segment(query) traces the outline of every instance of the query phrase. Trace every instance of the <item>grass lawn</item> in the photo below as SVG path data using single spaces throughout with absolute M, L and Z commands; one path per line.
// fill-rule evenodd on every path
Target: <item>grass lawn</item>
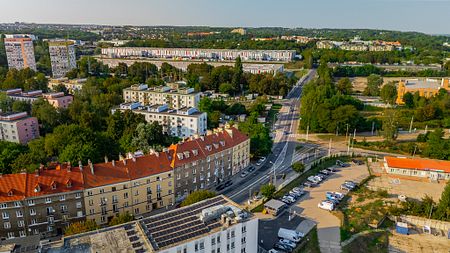
M 344 247 L 343 246 L 342 252 L 345 253 L 388 253 L 388 240 L 389 232 L 384 231 L 382 232 L 374 232 L 363 235 L 357 238 L 352 242 Z
M 345 135 L 337 135 L 337 136 L 334 134 L 317 134 L 317 137 L 322 140 L 327 141 L 329 141 L 331 137 L 332 141 L 332 142 L 336 142 L 339 141 L 339 142 L 347 140 Z M 349 132 L 349 136 L 351 134 L 353 134 Z

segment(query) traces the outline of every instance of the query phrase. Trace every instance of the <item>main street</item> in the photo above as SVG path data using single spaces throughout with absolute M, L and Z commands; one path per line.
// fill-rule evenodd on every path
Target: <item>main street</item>
M 300 79 L 289 93 L 286 98 L 282 103 L 282 108 L 279 113 L 273 128 L 274 138 L 274 144 L 272 149 L 272 153 L 268 155 L 264 163 L 260 166 L 255 166 L 257 169 L 252 173 L 243 178 L 237 176 L 233 181 L 233 186 L 225 189 L 222 193 L 229 197 L 234 201 L 240 203 L 246 202 L 253 192 L 258 191 L 262 185 L 266 184 L 275 178 L 275 184 L 278 185 L 282 183 L 282 179 L 277 179 L 277 175 L 290 173 L 294 173 L 290 167 L 293 161 L 295 149 L 298 144 L 296 138 L 296 134 L 298 127 L 300 103 L 300 99 L 303 85 L 315 77 L 317 71 L 313 69 L 306 75 Z M 307 146 L 303 149 L 305 153 L 303 157 L 305 162 L 311 161 L 313 157 L 307 158 L 307 152 L 313 152 L 314 148 Z

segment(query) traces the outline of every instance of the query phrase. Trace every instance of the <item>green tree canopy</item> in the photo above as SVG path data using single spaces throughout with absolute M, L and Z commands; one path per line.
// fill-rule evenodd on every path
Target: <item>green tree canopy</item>
M 206 199 L 208 199 L 216 196 L 216 193 L 211 191 L 205 190 L 198 190 L 193 192 L 186 197 L 181 204 L 181 206 L 188 206 Z

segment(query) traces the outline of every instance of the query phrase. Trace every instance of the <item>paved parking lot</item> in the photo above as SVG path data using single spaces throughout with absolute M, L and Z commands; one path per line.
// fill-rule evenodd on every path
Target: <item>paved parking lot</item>
M 366 165 L 362 165 L 358 166 L 353 166 L 346 168 L 342 168 L 327 179 L 318 186 L 313 188 L 306 189 L 308 192 L 297 204 L 300 210 L 300 216 L 316 221 L 321 253 L 328 253 L 341 252 L 340 241 L 340 220 L 328 211 L 320 209 L 317 206 L 319 202 L 325 199 L 325 193 L 328 191 L 337 191 L 345 193 L 339 189 L 340 185 L 346 180 L 352 180 L 359 183 L 369 175 Z
M 295 230 L 298 226 L 304 219 L 297 215 L 292 215 L 293 219 L 289 220 L 289 209 L 286 209 L 286 211 L 279 215 L 276 219 L 264 220 L 259 220 L 259 231 L 258 235 L 259 241 L 259 245 L 263 247 L 265 250 L 269 250 L 273 248 L 274 243 L 278 241 L 278 232 L 279 228 L 283 228 Z

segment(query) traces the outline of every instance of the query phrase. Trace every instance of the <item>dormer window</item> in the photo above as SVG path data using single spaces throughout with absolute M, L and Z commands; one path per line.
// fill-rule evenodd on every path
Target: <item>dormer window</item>
M 179 160 L 182 160 L 183 158 L 183 153 L 177 153 L 177 156 Z
M 13 196 L 14 194 L 14 190 L 12 189 L 10 189 L 7 194 L 9 195 L 7 196 Z
M 193 155 L 196 156 L 198 155 L 198 151 L 199 150 L 195 149 L 193 150 L 192 151 Z
M 72 186 L 72 182 L 69 178 L 69 180 L 67 180 L 66 185 L 67 188 L 71 188 Z
M 56 189 L 57 185 L 55 181 L 54 180 L 51 184 L 51 189 L 54 190 Z
M 35 191 L 36 193 L 41 191 L 41 188 L 39 184 L 37 184 L 34 189 L 34 193 Z
M 215 143 L 213 145 L 215 149 L 218 149 L 219 148 L 219 144 Z
M 186 158 L 189 158 L 189 151 L 186 151 L 184 152 L 183 153 Z
M 225 141 L 220 141 L 220 145 L 223 146 L 225 146 Z

